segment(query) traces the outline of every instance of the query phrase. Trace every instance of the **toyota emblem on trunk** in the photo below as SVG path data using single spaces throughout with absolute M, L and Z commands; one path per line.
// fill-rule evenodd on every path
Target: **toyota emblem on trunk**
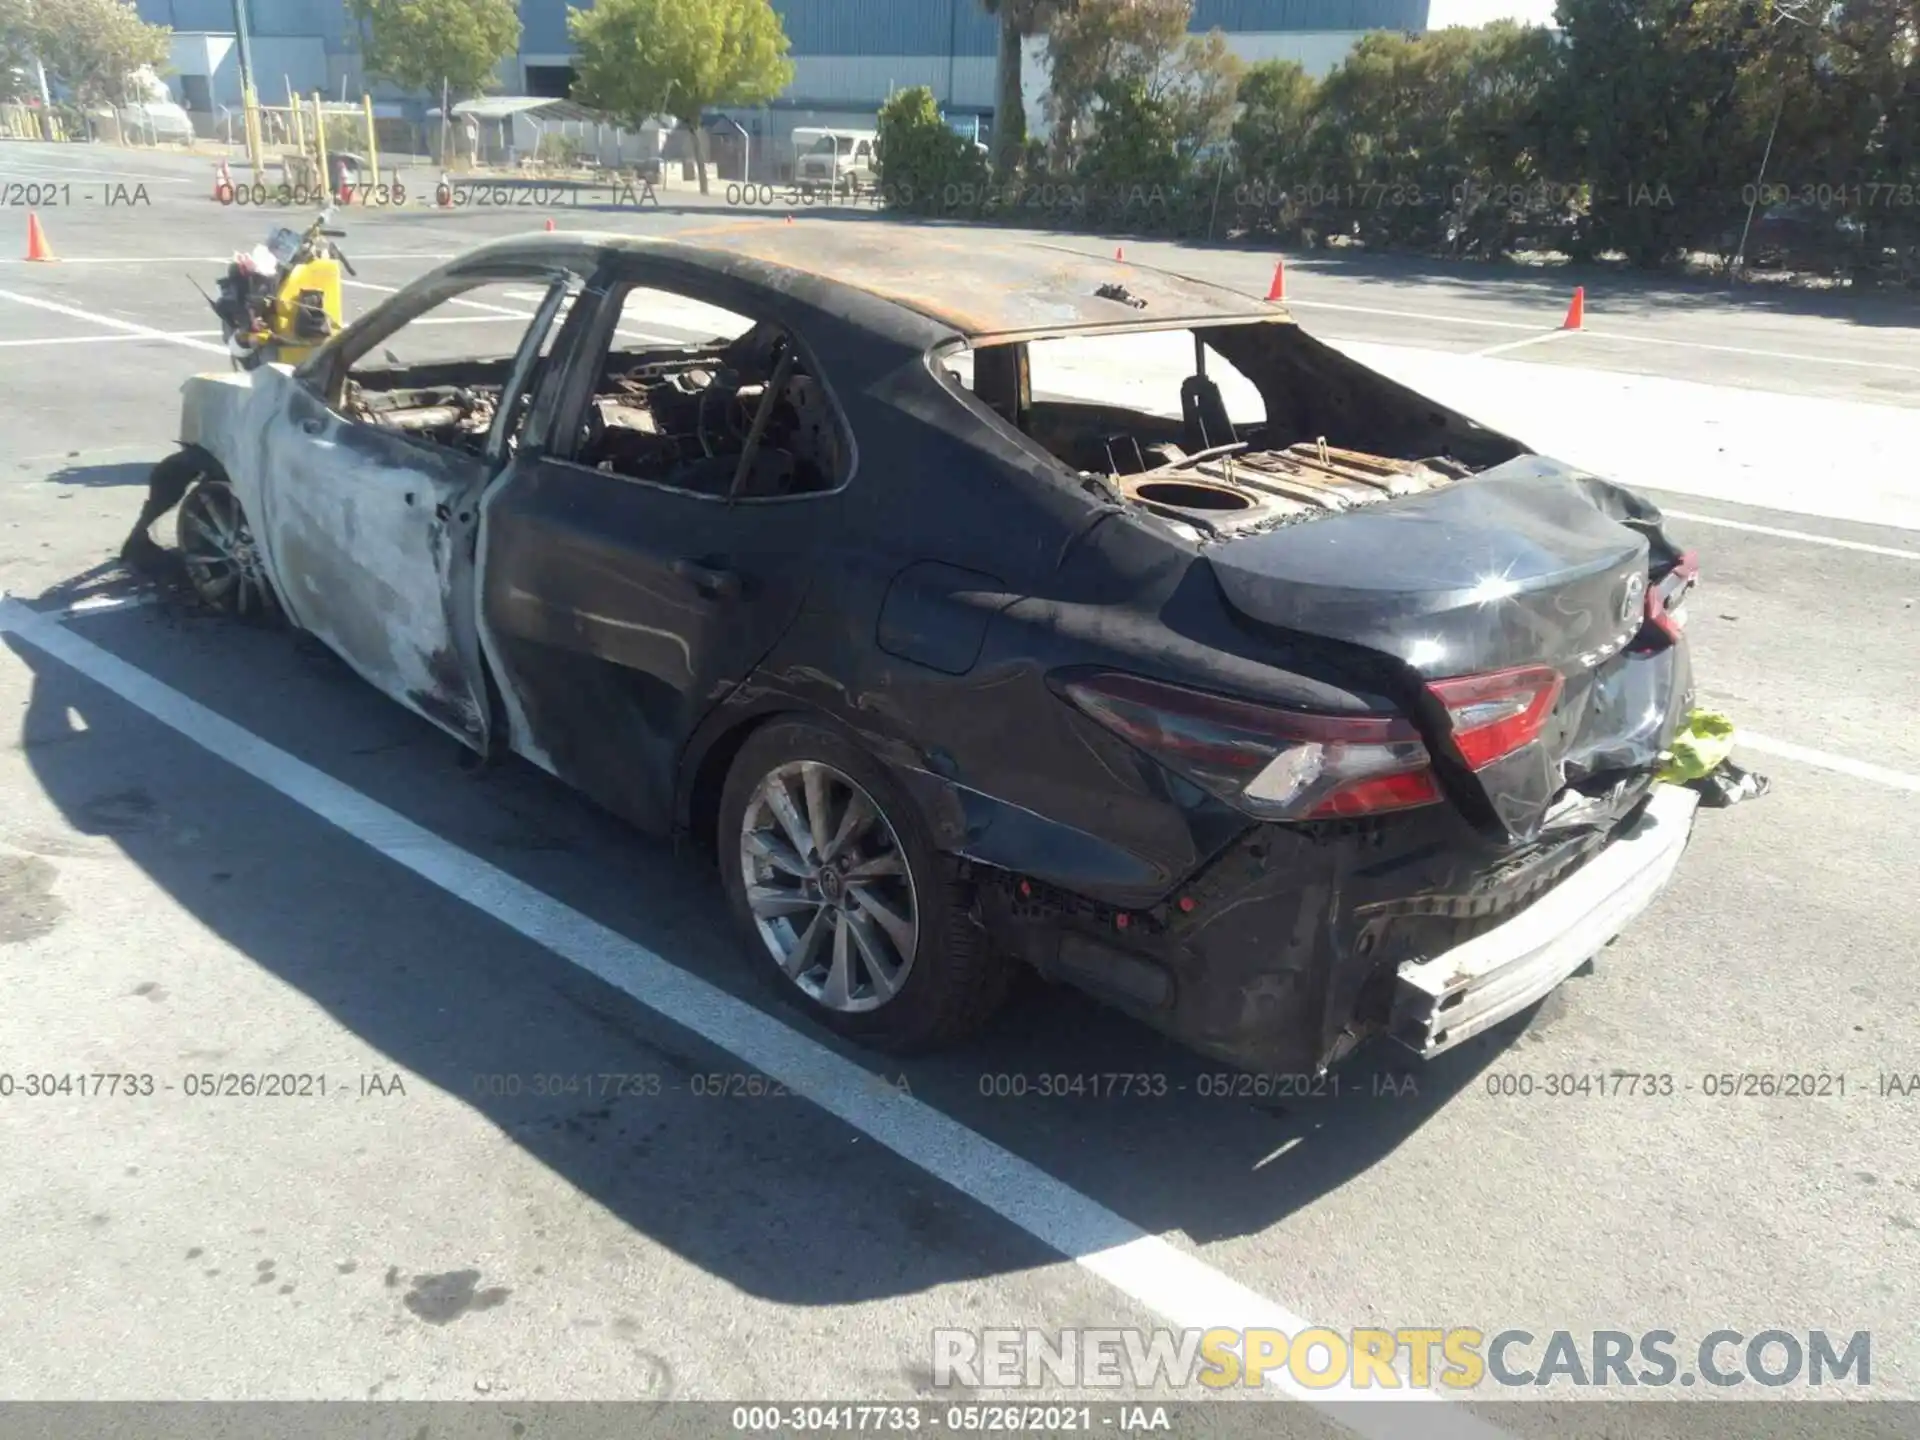
M 1619 618 L 1622 623 L 1628 623 L 1643 612 L 1647 581 L 1643 574 L 1636 572 L 1628 577 L 1621 597 L 1619 609 Z

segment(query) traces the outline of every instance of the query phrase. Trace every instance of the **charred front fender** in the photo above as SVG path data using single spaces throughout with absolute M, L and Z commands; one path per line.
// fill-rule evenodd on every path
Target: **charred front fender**
M 230 484 L 243 509 L 257 528 L 265 523 L 261 485 L 261 455 L 270 426 L 284 423 L 286 387 L 292 383 L 287 366 L 269 365 L 251 371 L 209 372 L 191 377 L 183 384 L 179 437 L 182 445 L 211 458 Z M 263 558 L 272 571 L 272 557 L 263 550 Z M 276 574 L 270 576 L 278 587 L 281 577 Z
M 152 525 L 179 503 L 195 479 L 208 473 L 232 478 L 236 470 L 244 467 L 242 438 L 247 432 L 247 413 L 255 398 L 251 374 L 211 372 L 189 378 L 183 385 L 179 437 L 180 449 L 158 462 L 149 476 L 147 498 L 122 550 L 122 558 L 149 569 L 158 554 L 148 533 Z
M 183 385 L 179 435 L 181 445 L 195 447 L 212 456 L 231 477 L 242 459 L 250 409 L 256 397 L 255 377 L 259 372 L 207 372 L 189 378 Z

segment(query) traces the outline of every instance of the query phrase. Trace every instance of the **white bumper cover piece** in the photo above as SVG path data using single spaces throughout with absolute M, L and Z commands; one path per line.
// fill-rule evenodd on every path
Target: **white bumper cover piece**
M 1659 784 L 1641 814 L 1591 859 L 1528 907 L 1495 928 L 1428 960 L 1403 962 L 1399 970 L 1390 1029 L 1395 1038 L 1427 1058 L 1443 1053 L 1537 1002 L 1614 937 L 1649 905 L 1670 879 L 1690 838 L 1699 796 L 1685 787 Z

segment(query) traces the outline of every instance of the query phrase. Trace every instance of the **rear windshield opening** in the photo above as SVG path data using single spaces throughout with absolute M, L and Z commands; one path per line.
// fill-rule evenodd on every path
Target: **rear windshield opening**
M 1194 331 L 1172 330 L 1093 337 L 1070 337 L 958 352 L 944 359 L 966 387 L 1004 419 L 1074 470 L 1127 475 L 1184 454 L 1227 443 L 1262 430 L 1267 414 L 1258 388 L 1222 357 L 1209 352 L 1206 369 L 1211 391 L 1189 391 L 1207 398 L 1191 426 L 1183 421 L 1183 384 L 1195 370 Z M 1022 347 L 1027 357 L 1030 396 L 1021 404 L 1015 370 Z
M 1326 514 L 1443 484 L 1521 453 L 1521 448 L 1394 385 L 1288 323 L 1259 323 L 1083 335 L 955 350 L 935 362 L 1005 423 L 1075 472 L 1104 477 L 1135 503 L 1203 530 L 1237 529 Z

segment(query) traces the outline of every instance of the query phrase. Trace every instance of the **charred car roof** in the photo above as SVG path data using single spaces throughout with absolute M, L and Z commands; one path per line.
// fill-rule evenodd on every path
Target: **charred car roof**
M 687 230 L 672 238 L 574 231 L 505 238 L 475 248 L 443 268 L 451 272 L 482 264 L 521 261 L 533 264 L 584 251 L 650 257 L 705 271 L 736 284 L 790 294 L 817 287 L 819 300 L 830 305 L 833 291 L 860 293 L 946 327 L 976 344 L 1090 331 L 1289 321 L 1283 308 L 1236 291 L 1163 270 L 975 230 L 754 220 Z

